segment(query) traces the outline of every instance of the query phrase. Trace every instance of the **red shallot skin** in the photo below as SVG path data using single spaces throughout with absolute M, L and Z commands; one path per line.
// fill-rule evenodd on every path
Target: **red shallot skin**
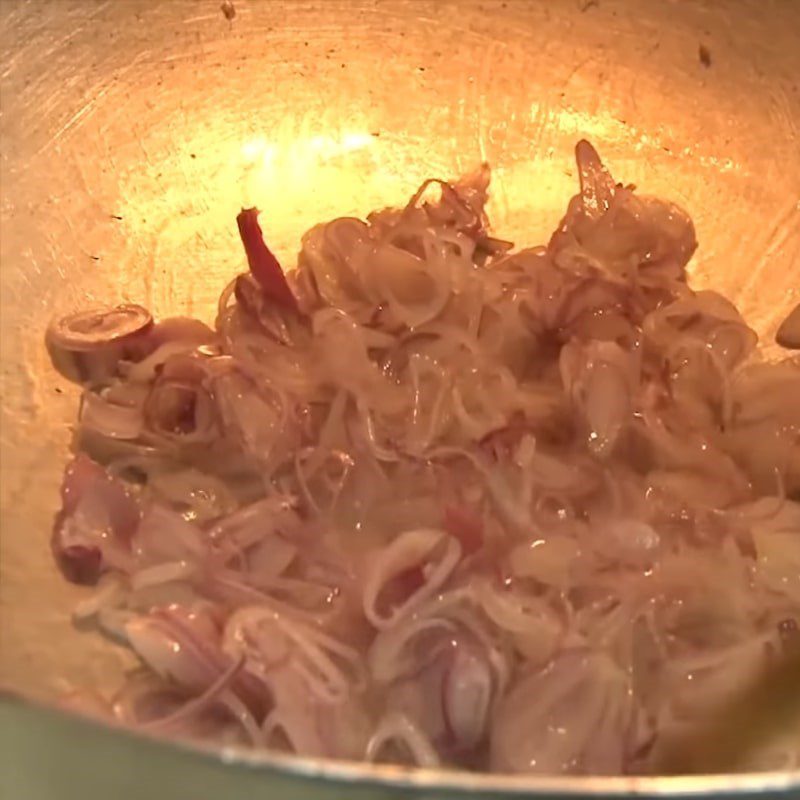
M 75 583 L 94 584 L 108 565 L 104 559 L 111 550 L 119 551 L 123 556 L 129 552 L 130 544 L 139 523 L 140 513 L 137 501 L 121 482 L 114 479 L 103 468 L 80 453 L 66 468 L 61 488 L 62 507 L 55 520 L 51 541 L 51 547 L 58 565 L 67 579 Z
M 57 533 L 53 538 L 52 547 L 56 562 L 65 578 L 72 583 L 84 585 L 95 585 L 103 570 L 102 552 L 98 546 L 79 544 L 64 544 Z
M 581 188 L 547 245 L 518 250 L 493 234 L 485 211 L 490 173 L 485 164 L 461 181 L 426 180 L 404 207 L 320 223 L 304 235 L 296 269 L 285 273 L 264 239 L 254 208 L 236 218 L 249 269 L 223 288 L 213 327 L 185 316 L 156 321 L 138 305 L 78 313 L 53 323 L 47 339 L 55 360 L 85 384 L 74 445 L 79 454 L 67 467 L 51 544 L 67 579 L 97 586 L 78 606 L 75 617 L 128 644 L 143 665 L 112 703 L 91 706 L 148 732 L 324 757 L 537 774 L 636 774 L 652 772 L 668 739 L 699 724 L 788 647 L 800 617 L 800 358 L 768 363 L 758 355 L 756 335 L 731 303 L 713 290 L 694 291 L 686 282 L 686 265 L 697 244 L 692 222 L 681 209 L 615 181 L 588 141 L 575 147 Z M 800 747 L 782 742 L 746 768 L 792 769 L 800 765 Z M 778 332 L 779 343 L 794 348 L 793 315 Z
M 484 535 L 483 524 L 480 514 L 476 509 L 460 504 L 453 503 L 445 506 L 443 518 L 443 526 L 446 531 L 459 542 L 465 556 L 471 555 L 481 549 L 484 543 Z
M 264 242 L 263 235 L 258 220 L 258 210 L 255 208 L 243 209 L 237 217 L 237 224 L 252 275 L 259 284 L 267 297 L 290 310 L 297 310 L 297 301 L 285 277 L 280 264 Z
M 260 329 L 279 343 L 287 345 L 292 344 L 299 336 L 298 324 L 299 316 L 295 309 L 274 301 L 264 290 L 252 274 L 243 274 L 236 277 L 234 292 L 238 305 L 252 320 L 256 322 Z
M 400 619 L 408 615 L 425 600 L 436 593 L 456 567 L 462 555 L 461 545 L 457 539 L 440 530 L 422 528 L 407 531 L 393 540 L 391 544 L 372 555 L 363 574 L 363 603 L 365 615 L 375 628 L 391 627 Z

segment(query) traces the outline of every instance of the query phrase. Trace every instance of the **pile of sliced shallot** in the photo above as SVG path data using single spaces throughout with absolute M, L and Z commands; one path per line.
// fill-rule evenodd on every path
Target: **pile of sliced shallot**
M 405 207 L 321 224 L 305 233 L 296 269 L 285 273 L 263 240 L 256 209 L 243 210 L 237 221 L 249 268 L 223 289 L 213 327 L 185 317 L 156 321 L 137 304 L 77 313 L 53 323 L 46 341 L 58 369 L 84 386 L 72 460 L 66 470 L 51 544 L 66 578 L 92 587 L 74 615 L 134 650 L 142 665 L 114 697 L 79 696 L 78 705 L 145 731 L 319 756 L 505 772 L 611 774 L 652 772 L 668 744 L 698 725 L 800 637 L 800 360 L 796 354 L 768 364 L 756 349 L 756 336 L 725 297 L 687 286 L 685 268 L 697 245 L 692 222 L 682 209 L 614 182 L 589 143 L 576 146 L 581 187 L 547 245 L 519 250 L 490 234 L 485 209 L 489 179 L 487 167 L 455 183 L 428 180 Z M 742 769 L 800 767 L 800 736 L 766 743 Z M 797 309 L 778 331 L 779 344 L 800 347 Z

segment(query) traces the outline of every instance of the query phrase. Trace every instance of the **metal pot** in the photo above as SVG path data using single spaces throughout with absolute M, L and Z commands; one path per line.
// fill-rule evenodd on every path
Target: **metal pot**
M 82 592 L 59 579 L 46 545 L 78 394 L 50 368 L 42 337 L 50 317 L 89 302 L 141 302 L 155 311 L 210 315 L 222 285 L 241 267 L 234 216 L 242 204 L 258 204 L 269 223 L 271 245 L 290 264 L 302 231 L 319 220 L 403 201 L 425 176 L 453 176 L 486 159 L 495 167 L 491 211 L 496 231 L 522 245 L 540 242 L 552 229 L 576 185 L 571 148 L 579 137 L 591 138 L 619 178 L 684 205 L 696 221 L 701 246 L 691 268 L 695 285 L 723 288 L 768 343 L 782 315 L 797 301 L 800 284 L 800 4 L 786 0 L 651 0 L 482 0 L 332 0 L 281 2 L 198 0 L 94 2 L 87 0 L 4 0 L 0 6 L 2 105 L 0 242 L 2 291 L 2 568 L 0 683 L 35 703 L 8 699 L 0 705 L 1 779 L 12 797 L 238 797 L 260 792 L 283 798 L 574 796 L 798 796 L 798 774 L 689 778 L 519 778 L 419 772 L 238 753 L 218 756 L 108 730 L 41 707 L 67 685 L 113 685 L 129 662 L 127 654 L 73 628 L 68 612 Z M 50 770 L 38 768 L 44 752 Z

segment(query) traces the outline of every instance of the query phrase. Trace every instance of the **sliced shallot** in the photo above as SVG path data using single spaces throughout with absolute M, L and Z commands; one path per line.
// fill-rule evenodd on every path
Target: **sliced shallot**
M 144 334 L 151 328 L 153 321 L 149 312 L 140 305 L 127 304 L 110 308 L 89 310 L 68 315 L 55 321 L 49 326 L 45 337 L 49 353 L 56 369 L 69 379 L 79 383 L 91 383 L 107 379 L 116 373 L 120 361 L 134 354 L 141 355 L 140 351 Z
M 776 342 L 783 347 L 789 349 L 800 349 L 800 303 L 794 307 L 794 308 L 788 315 L 780 325 L 776 334 Z
M 432 595 L 445 581 L 461 557 L 461 547 L 457 540 L 440 530 L 432 529 L 419 529 L 404 532 L 377 555 L 365 578 L 363 600 L 365 616 L 378 629 L 390 627 L 415 606 Z M 383 596 L 399 578 L 401 585 L 396 587 L 399 595 L 395 604 L 388 600 L 390 606 L 386 608 Z

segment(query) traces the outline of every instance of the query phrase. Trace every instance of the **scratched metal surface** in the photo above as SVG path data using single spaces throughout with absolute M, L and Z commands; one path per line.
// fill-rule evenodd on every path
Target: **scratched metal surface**
M 240 204 L 256 203 L 264 210 L 271 243 L 285 263 L 291 264 L 302 231 L 318 220 L 402 201 L 425 176 L 451 176 L 485 159 L 495 167 L 491 210 L 497 232 L 520 243 L 538 243 L 551 230 L 575 185 L 570 152 L 577 137 L 591 137 L 619 178 L 679 201 L 696 219 L 701 246 L 693 267 L 696 283 L 723 287 L 767 340 L 800 288 L 800 4 L 792 0 L 705 2 L 598 0 L 443 2 L 420 0 L 265 2 L 235 0 L 236 18 L 226 19 L 217 0 L 58 2 L 1 0 L 0 5 L 0 262 L 2 334 L 2 522 L 0 540 L 0 682 L 42 699 L 72 685 L 115 685 L 127 656 L 70 625 L 69 608 L 83 593 L 58 579 L 48 552 L 49 529 L 77 395 L 50 369 L 41 339 L 50 315 L 91 302 L 141 301 L 158 312 L 210 314 L 221 287 L 242 264 L 233 221 Z

